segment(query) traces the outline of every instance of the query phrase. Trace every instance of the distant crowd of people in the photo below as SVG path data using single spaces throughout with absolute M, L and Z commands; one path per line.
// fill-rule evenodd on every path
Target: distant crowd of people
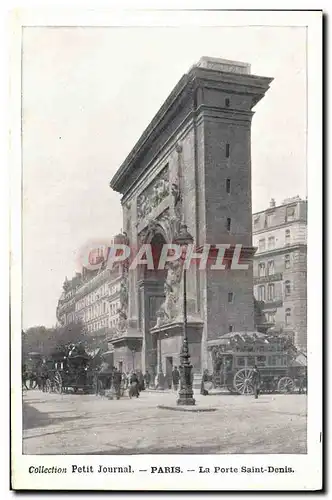
M 109 390 L 111 389 L 116 399 L 120 399 L 126 390 L 128 390 L 129 397 L 139 397 L 140 392 L 150 388 L 162 390 L 173 388 L 174 391 L 178 391 L 180 380 L 180 373 L 176 365 L 168 376 L 161 372 L 155 376 L 147 370 L 144 373 L 140 370 L 133 370 L 129 373 L 123 372 L 113 366 L 112 368 L 105 360 L 101 366 L 99 371 L 98 378 L 99 387 L 98 392 Z

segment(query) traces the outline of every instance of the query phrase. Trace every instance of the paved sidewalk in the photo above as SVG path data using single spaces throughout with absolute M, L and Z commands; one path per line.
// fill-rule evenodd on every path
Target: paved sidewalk
M 170 453 L 204 454 L 241 453 L 306 453 L 306 409 L 307 399 L 305 395 L 263 395 L 257 400 L 251 397 L 227 395 L 205 396 L 195 395 L 197 405 L 215 407 L 218 411 L 189 413 L 160 409 L 157 405 L 174 405 L 178 396 L 174 393 L 143 392 L 138 399 L 109 400 L 101 396 L 65 394 L 61 395 L 44 393 L 37 391 L 28 391 L 24 396 L 24 414 L 23 449 L 25 454 L 136 454 L 147 453 L 151 454 Z

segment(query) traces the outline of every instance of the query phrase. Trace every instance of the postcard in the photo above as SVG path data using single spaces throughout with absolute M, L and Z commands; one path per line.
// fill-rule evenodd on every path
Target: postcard
M 321 281 L 322 237 L 322 11 L 95 10 L 43 9 L 14 11 L 11 21 L 10 115 L 11 205 L 11 453 L 13 490 L 203 491 L 316 490 L 322 489 L 322 352 Z

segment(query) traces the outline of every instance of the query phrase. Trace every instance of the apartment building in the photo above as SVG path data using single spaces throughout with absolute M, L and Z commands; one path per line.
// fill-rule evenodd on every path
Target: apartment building
M 123 274 L 123 270 L 121 265 L 114 265 L 111 271 L 107 266 L 107 262 L 106 258 L 100 258 L 100 264 L 97 269 L 91 270 L 84 267 L 81 273 L 76 273 L 74 277 L 69 281 L 66 277 L 63 287 L 63 291 L 58 302 L 56 315 L 58 322 L 62 325 L 67 325 L 71 323 L 81 321 L 87 333 L 94 337 L 111 335 L 115 331 L 119 321 L 120 299 L 120 293 Z
M 263 332 L 272 327 L 293 333 L 295 343 L 299 349 L 306 351 L 307 337 L 307 201 L 297 196 L 283 201 L 281 205 L 276 206 L 275 199 L 271 200 L 269 208 L 263 211 L 253 214 L 253 244 L 257 249 L 254 259 L 254 293 L 256 301 L 256 328 Z

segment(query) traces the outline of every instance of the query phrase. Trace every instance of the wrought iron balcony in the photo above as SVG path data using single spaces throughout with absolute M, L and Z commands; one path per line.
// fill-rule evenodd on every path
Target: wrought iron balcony
M 274 298 L 276 299 L 263 301 L 260 302 L 260 306 L 261 310 L 268 309 L 276 307 L 281 307 L 283 304 L 283 300 L 279 298 Z
M 283 273 L 276 273 L 272 274 L 263 276 L 254 277 L 254 284 L 262 284 L 277 281 L 282 281 L 283 277 Z

